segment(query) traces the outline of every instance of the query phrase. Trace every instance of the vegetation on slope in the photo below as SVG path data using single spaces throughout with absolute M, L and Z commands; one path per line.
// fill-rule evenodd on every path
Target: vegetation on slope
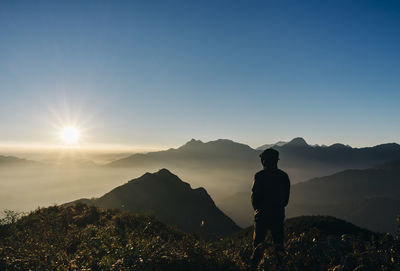
M 194 235 L 187 234 L 167 226 L 150 216 L 139 215 L 112 209 L 100 209 L 82 204 L 67 207 L 54 206 L 37 210 L 14 221 L 9 219 L 0 226 L 0 270 L 133 270 L 247 270 L 252 249 L 251 242 L 252 229 L 248 228 L 229 238 L 212 242 L 208 242 Z M 301 217 L 286 220 L 286 252 L 276 253 L 272 246 L 266 245 L 266 252 L 258 270 L 400 270 L 400 240 L 389 235 L 376 234 L 359 228 L 349 223 L 330 217 Z
M 352 224 L 336 218 L 327 216 L 304 216 L 285 220 L 285 249 L 283 252 L 275 249 L 270 240 L 269 235 L 265 244 L 265 250 L 264 257 L 259 266 L 259 270 L 265 271 L 270 270 L 301 271 L 305 270 L 310 271 L 369 271 L 400 270 L 400 236 L 394 237 L 388 234 L 378 234 L 358 227 Z M 230 244 L 230 249 L 240 255 L 250 255 L 251 250 L 243 249 L 249 244 L 253 232 L 253 228 L 249 227 L 225 242 Z
M 216 255 L 214 250 L 210 249 L 205 241 L 171 228 L 160 222 L 151 216 L 135 215 L 129 212 L 125 212 L 109 209 L 100 209 L 82 204 L 78 204 L 67 208 L 56 206 L 37 210 L 28 215 L 21 218 L 15 223 L 0 226 L 0 270 L 50 270 L 54 269 L 63 270 L 77 269 L 84 270 L 189 270 L 237 270 L 236 265 L 232 263 L 230 258 L 220 253 Z

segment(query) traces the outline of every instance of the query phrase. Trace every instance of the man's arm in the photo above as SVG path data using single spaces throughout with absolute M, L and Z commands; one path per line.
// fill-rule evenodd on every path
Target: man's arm
M 285 174 L 284 187 L 284 201 L 283 201 L 285 208 L 287 205 L 289 200 L 290 192 L 290 182 L 289 178 L 287 174 Z
M 260 193 L 261 191 L 261 184 L 257 177 L 257 173 L 254 177 L 254 179 L 251 192 L 251 200 L 254 211 L 260 209 L 261 205 L 260 201 L 261 201 Z

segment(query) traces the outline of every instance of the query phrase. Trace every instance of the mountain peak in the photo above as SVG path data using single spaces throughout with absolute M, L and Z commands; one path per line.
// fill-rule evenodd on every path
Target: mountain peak
M 161 169 L 157 172 L 155 174 L 167 175 L 171 175 L 175 176 L 175 175 L 171 173 L 168 169 L 164 168 Z
M 350 149 L 352 148 L 348 145 L 345 145 L 340 143 L 337 143 L 333 144 L 329 146 L 330 148 L 343 149 Z
M 193 138 L 191 140 L 186 143 L 187 144 L 195 144 L 204 143 L 200 140 L 197 140 Z
M 176 175 L 171 172 L 167 169 L 163 168 L 154 173 L 146 172 L 145 174 L 138 178 L 128 181 L 131 182 L 140 183 L 155 184 L 164 185 L 172 187 L 179 187 L 185 189 L 191 188 L 190 187 L 189 183 L 184 182 Z
M 197 147 L 203 144 L 204 143 L 200 140 L 197 140 L 193 138 L 192 139 L 180 147 L 181 148 L 188 148 Z
M 301 137 L 297 137 L 293 139 L 289 142 L 284 145 L 285 146 L 303 147 L 309 146 L 305 140 Z

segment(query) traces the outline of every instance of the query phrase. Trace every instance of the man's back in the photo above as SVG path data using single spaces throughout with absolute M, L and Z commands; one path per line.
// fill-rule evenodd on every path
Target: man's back
M 283 171 L 279 169 L 275 168 L 276 169 L 265 169 L 260 171 L 255 174 L 252 190 L 252 194 L 251 197 L 254 210 L 258 213 L 263 213 L 267 215 L 279 214 L 284 211 L 284 207 L 288 204 L 290 187 L 290 183 L 288 175 Z

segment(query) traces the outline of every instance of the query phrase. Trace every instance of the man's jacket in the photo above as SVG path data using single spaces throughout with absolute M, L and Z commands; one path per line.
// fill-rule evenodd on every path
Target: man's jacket
M 279 169 L 265 169 L 256 173 L 254 179 L 252 190 L 251 199 L 253 207 L 255 211 L 256 215 L 266 216 L 273 219 L 274 218 L 284 217 L 284 209 L 288 203 L 290 191 L 290 183 L 288 175 L 283 171 Z

